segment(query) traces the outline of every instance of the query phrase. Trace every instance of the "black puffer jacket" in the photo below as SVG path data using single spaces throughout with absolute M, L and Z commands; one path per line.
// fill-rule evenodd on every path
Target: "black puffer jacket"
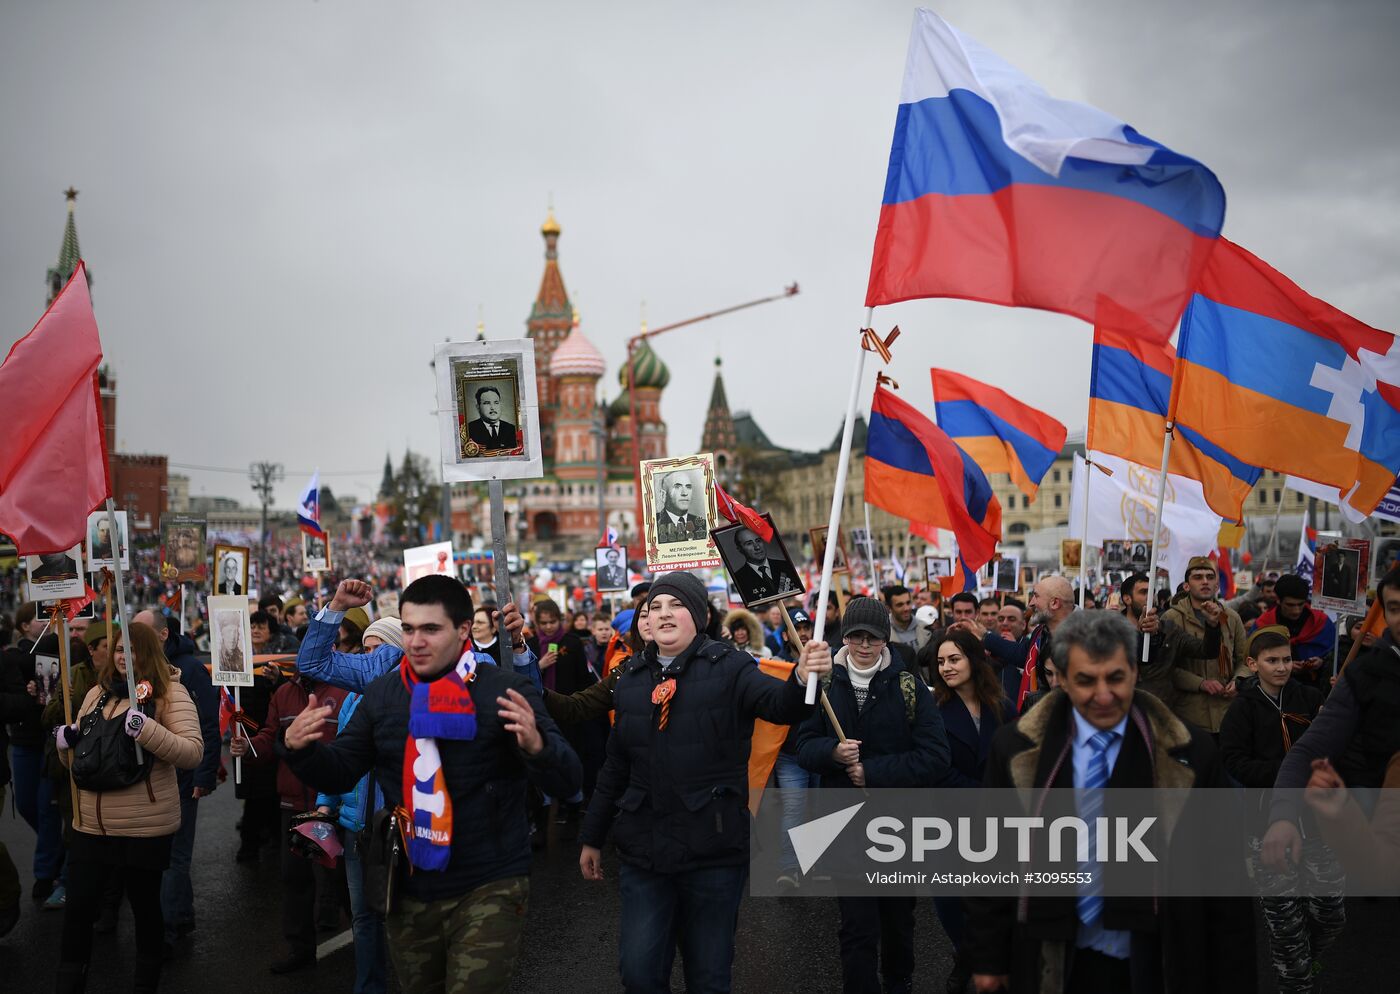
M 675 659 L 671 673 L 677 682 L 665 729 L 658 729 L 661 706 L 652 703 L 654 689 L 663 679 L 655 645 L 629 660 L 613 691 L 616 722 L 608 743 L 607 757 L 579 835 L 580 843 L 600 848 L 610 831 L 623 861 L 655 872 L 678 873 L 697 868 L 746 864 L 749 857 L 748 762 L 755 717 L 777 724 L 794 724 L 812 712 L 804 701 L 804 687 L 794 678 L 782 681 L 764 674 L 748 653 L 700 635 Z
M 527 677 L 482 663 L 469 687 L 476 714 L 477 735 L 471 740 L 437 740 L 453 814 L 450 862 L 443 871 L 405 870 L 396 885 L 417 900 L 430 901 L 461 896 L 488 882 L 529 874 L 531 853 L 526 804 L 527 778 L 549 795 L 568 798 L 581 788 L 581 763 L 545 710 L 540 694 Z M 298 751 L 277 747 L 295 774 L 308 785 L 327 794 L 348 793 L 367 772 L 373 772 L 388 807 L 403 804 L 403 770 L 411 696 L 397 667 L 370 683 L 350 720 L 331 744 L 314 743 Z M 524 756 L 513 734 L 503 727 L 496 701 L 509 687 L 530 701 L 545 749 L 535 757 Z

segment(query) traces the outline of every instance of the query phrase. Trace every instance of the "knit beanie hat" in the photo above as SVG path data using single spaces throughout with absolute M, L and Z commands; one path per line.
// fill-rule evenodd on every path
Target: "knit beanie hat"
M 374 636 L 402 651 L 404 647 L 404 643 L 401 620 L 394 618 L 381 618 L 370 624 L 363 632 L 363 637 Z
M 704 633 L 709 621 L 709 613 L 706 587 L 697 577 L 688 572 L 678 570 L 664 574 L 661 578 L 652 582 L 647 601 L 649 608 L 659 595 L 666 594 L 677 598 L 686 608 L 694 620 L 696 633 Z
M 891 630 L 889 613 L 883 604 L 870 597 L 859 596 L 849 599 L 840 628 L 844 637 L 863 631 L 885 641 L 889 640 Z

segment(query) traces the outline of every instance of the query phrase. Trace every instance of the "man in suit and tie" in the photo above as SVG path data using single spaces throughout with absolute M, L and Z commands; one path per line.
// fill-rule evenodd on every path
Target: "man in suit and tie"
M 243 593 L 241 581 L 242 569 L 240 559 L 232 553 L 224 556 L 220 566 L 220 579 L 218 585 L 217 593 L 223 595 L 239 595 Z
M 801 589 L 800 582 L 790 561 L 769 558 L 767 542 L 748 528 L 740 528 L 735 535 L 736 546 L 745 559 L 744 563 L 734 571 L 734 582 L 745 604 L 751 603 L 785 593 L 799 593 Z
M 610 548 L 605 551 L 605 563 L 599 566 L 598 573 L 598 585 L 600 590 L 618 590 L 625 589 L 627 585 L 627 573 L 625 567 L 621 565 L 619 550 Z
M 78 575 L 76 565 L 72 557 L 65 553 L 54 553 L 39 555 L 40 563 L 31 573 L 31 578 L 36 581 L 45 580 L 68 580 L 75 579 Z
M 496 387 L 486 386 L 478 389 L 474 395 L 479 417 L 469 422 L 467 427 L 469 439 L 480 447 L 482 454 L 515 448 L 517 444 L 517 430 L 514 424 L 501 420 L 502 392 Z
M 664 474 L 661 478 L 660 498 L 663 506 L 656 519 L 658 544 L 664 544 L 695 541 L 706 538 L 708 534 L 705 516 L 692 514 L 690 510 L 697 487 L 690 471 L 674 470 Z

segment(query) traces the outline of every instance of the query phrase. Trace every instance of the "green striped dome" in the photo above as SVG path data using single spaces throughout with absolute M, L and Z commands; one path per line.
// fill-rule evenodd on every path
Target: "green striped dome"
M 633 354 L 633 374 L 635 386 L 639 388 L 663 389 L 668 385 L 670 377 L 669 370 L 651 348 L 647 342 L 643 341 Z M 619 373 L 619 382 L 626 390 L 627 384 L 627 372 L 625 364 Z

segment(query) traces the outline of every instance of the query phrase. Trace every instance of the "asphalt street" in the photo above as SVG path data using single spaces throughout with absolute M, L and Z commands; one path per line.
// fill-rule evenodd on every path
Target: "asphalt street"
M 348 932 L 323 931 L 321 959 L 314 971 L 274 978 L 266 967 L 284 953 L 279 924 L 279 884 L 276 855 L 268 851 L 257 864 L 237 864 L 235 823 L 241 810 L 229 782 L 201 804 L 194 873 L 198 926 L 163 975 L 162 991 L 198 994 L 242 994 L 302 990 L 350 992 L 354 971 Z M 605 852 L 605 882 L 588 884 L 579 877 L 576 845 L 553 837 L 549 849 L 536 859 L 524 949 L 513 990 L 521 994 L 619 990 L 616 958 L 618 905 L 615 856 Z M 738 994 L 840 991 L 836 907 L 830 898 L 746 898 L 741 913 L 733 988 Z M 0 837 L 17 863 L 26 894 L 21 922 L 0 944 L 0 994 L 46 994 L 53 989 L 62 914 L 42 911 L 28 899 L 34 836 L 8 803 L 0 821 Z M 1338 947 L 1328 955 L 1323 992 L 1400 992 L 1400 901 L 1390 899 L 1349 901 L 1349 922 Z M 952 955 L 928 900 L 919 901 L 916 992 L 942 994 Z M 96 937 L 92 993 L 124 991 L 129 983 L 133 938 L 129 910 L 124 908 L 116 934 Z M 1275 991 L 1260 935 L 1259 992 Z M 673 988 L 685 990 L 678 962 Z

